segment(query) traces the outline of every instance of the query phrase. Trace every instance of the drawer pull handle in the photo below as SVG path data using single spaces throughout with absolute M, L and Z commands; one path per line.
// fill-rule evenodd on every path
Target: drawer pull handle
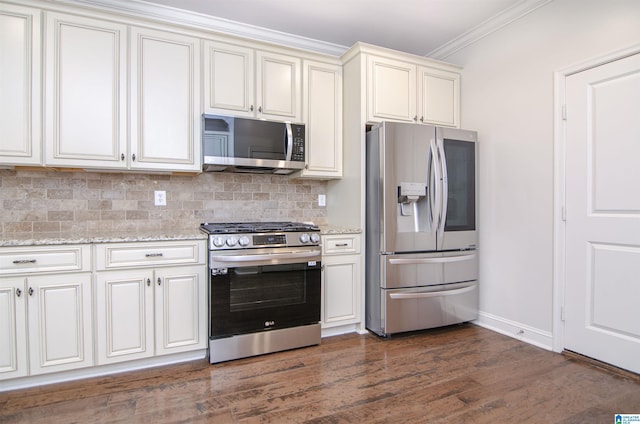
M 17 297 L 21 297 L 22 293 L 22 290 L 19 288 L 17 288 L 16 291 L 16 295 Z
M 348 245 L 348 243 L 338 243 L 334 245 L 337 247 L 347 247 Z
M 158 286 L 162 285 L 161 284 L 161 278 L 159 277 L 158 276 L 157 281 Z
M 36 259 L 26 259 L 24 260 L 15 260 L 14 259 L 13 264 L 29 264 L 36 263 Z
M 28 291 L 29 296 L 33 296 L 34 292 L 34 290 L 31 286 Z
M 151 286 L 151 281 L 148 277 L 147 281 L 147 285 L 148 287 Z
M 163 253 L 149 253 L 145 254 L 145 257 L 149 258 L 154 257 L 162 257 L 163 255 Z

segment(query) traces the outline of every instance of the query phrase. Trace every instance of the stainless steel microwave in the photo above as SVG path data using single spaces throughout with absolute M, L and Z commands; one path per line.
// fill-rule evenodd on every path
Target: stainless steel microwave
M 305 165 L 305 125 L 246 118 L 212 115 L 204 114 L 203 119 L 203 149 L 203 171 L 220 171 L 287 174 L 303 169 Z

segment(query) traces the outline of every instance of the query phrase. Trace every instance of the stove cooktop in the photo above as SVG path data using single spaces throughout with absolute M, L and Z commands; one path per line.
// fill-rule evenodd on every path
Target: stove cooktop
M 238 222 L 236 223 L 201 223 L 201 230 L 208 234 L 225 234 L 248 233 L 262 233 L 285 232 L 315 232 L 320 231 L 319 227 L 312 224 L 297 222 Z

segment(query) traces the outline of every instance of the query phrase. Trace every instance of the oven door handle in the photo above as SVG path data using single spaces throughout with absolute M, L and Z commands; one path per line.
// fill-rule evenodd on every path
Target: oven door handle
M 224 262 L 250 262 L 261 261 L 284 260 L 291 259 L 314 258 L 319 260 L 321 257 L 320 251 L 305 251 L 301 252 L 283 252 L 264 254 L 252 254 L 230 255 L 216 255 L 214 254 L 210 256 L 211 261 Z

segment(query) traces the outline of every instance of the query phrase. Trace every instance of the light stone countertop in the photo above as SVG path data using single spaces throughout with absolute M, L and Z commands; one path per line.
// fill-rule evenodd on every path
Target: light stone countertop
M 129 242 L 175 241 L 182 240 L 206 239 L 207 235 L 196 228 L 193 230 L 178 230 L 174 233 L 163 233 L 159 232 L 149 233 L 124 232 L 79 234 L 50 233 L 34 234 L 29 236 L 12 238 L 6 238 L 0 239 L 0 247 L 33 246 L 102 243 Z
M 330 226 L 320 226 L 321 235 L 328 235 L 351 234 L 358 234 L 362 233 L 362 228 L 354 228 L 334 226 Z

